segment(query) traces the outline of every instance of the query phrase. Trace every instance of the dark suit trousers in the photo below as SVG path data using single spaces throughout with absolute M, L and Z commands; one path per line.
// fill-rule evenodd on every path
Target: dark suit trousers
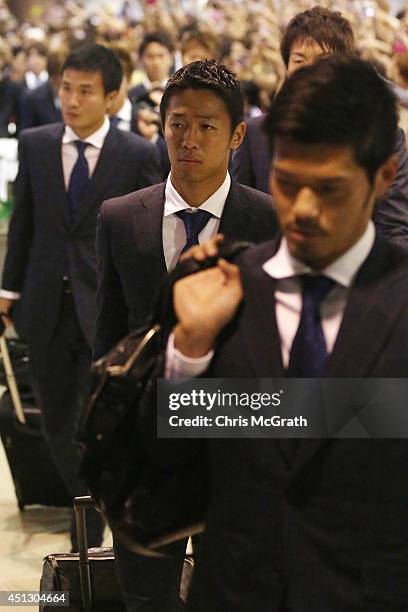
M 86 484 L 79 478 L 80 455 L 76 438 L 79 419 L 83 405 L 89 391 L 90 379 L 91 350 L 86 342 L 79 325 L 72 294 L 67 290 L 63 295 L 59 320 L 51 340 L 45 347 L 30 346 L 30 358 L 34 382 L 34 389 L 43 414 L 43 430 L 51 451 L 52 457 L 72 497 L 87 494 Z M 102 540 L 103 524 L 100 514 L 92 510 L 87 512 L 88 540 L 90 546 L 100 545 Z M 74 518 L 71 527 L 71 536 L 73 547 L 77 546 Z

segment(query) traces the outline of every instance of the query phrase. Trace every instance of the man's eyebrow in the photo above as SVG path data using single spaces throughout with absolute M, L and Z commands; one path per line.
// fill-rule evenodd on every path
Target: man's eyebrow
M 334 176 L 320 177 L 318 176 L 314 177 L 310 177 L 309 181 L 316 183 L 333 183 L 342 182 L 346 181 L 348 177 L 344 175 L 332 175 Z M 285 170 L 275 167 L 274 170 L 277 176 L 280 178 L 302 182 L 303 177 L 301 175 L 295 174 Z
M 215 114 L 209 113 L 211 114 L 200 114 L 194 115 L 197 117 L 201 119 L 216 120 L 220 119 Z M 181 112 L 171 111 L 169 115 L 170 116 L 177 118 L 181 118 L 186 116 L 186 113 Z

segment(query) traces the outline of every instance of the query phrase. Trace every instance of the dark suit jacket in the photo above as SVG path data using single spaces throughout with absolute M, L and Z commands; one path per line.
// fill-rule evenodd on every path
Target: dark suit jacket
M 33 90 L 26 90 L 22 98 L 21 105 L 21 113 L 20 128 L 23 129 L 34 127 L 60 122 L 62 118 L 61 110 L 55 105 L 55 96 L 49 80 Z
M 129 99 L 131 100 L 132 104 L 137 104 L 138 101 L 146 95 L 149 91 L 142 82 L 141 84 L 135 86 L 129 90 L 128 95 Z
M 209 441 L 210 471 L 210 507 L 191 597 L 191 611 L 232 610 L 236 612 L 299 612 L 408 611 L 408 508 L 407 483 L 408 441 L 401 439 L 307 439 L 297 440 L 297 450 L 287 455 L 285 444 L 273 439 L 214 439 Z M 405 252 L 378 238 L 371 252 L 359 271 L 349 296 L 337 339 L 322 376 L 329 378 L 408 377 L 408 259 Z M 213 360 L 210 375 L 221 378 L 284 377 L 274 298 L 274 282 L 262 269 L 262 265 L 276 251 L 276 244 L 266 243 L 247 250 L 240 263 L 245 297 L 241 310 L 224 333 Z
M 15 136 L 15 134 L 10 134 L 8 130 L 8 125 L 12 122 L 16 123 L 17 131 L 20 127 L 20 101 L 22 93 L 22 88 L 20 83 L 11 80 L 6 76 L 0 80 L 0 137 L 3 138 L 11 136 Z
M 160 181 L 162 176 L 155 147 L 142 138 L 111 128 L 106 138 L 75 224 L 71 226 L 69 217 L 68 200 L 64 184 L 61 149 L 63 130 L 62 123 L 27 130 L 21 134 L 19 171 L 15 186 L 13 215 L 10 222 L 7 253 L 4 266 L 2 288 L 22 293 L 22 298 L 18 303 L 17 327 L 30 342 L 39 345 L 46 345 L 57 323 L 63 287 L 63 276 L 68 276 L 71 284 L 80 324 L 89 345 L 93 342 L 95 318 L 96 266 L 95 242 L 96 220 L 100 205 L 105 198 L 121 195 Z
M 162 243 L 162 229 L 165 183 L 102 204 L 98 222 L 97 237 L 98 270 L 97 317 L 97 328 L 94 354 L 96 358 L 104 354 L 129 331 L 145 324 L 152 309 L 158 285 L 167 272 Z M 276 217 L 271 205 L 271 197 L 232 181 L 220 224 L 220 232 L 232 240 L 246 240 L 258 243 L 274 235 L 277 230 Z
M 406 148 L 404 131 L 398 129 L 395 142 L 394 152 L 397 156 L 399 164 L 397 176 L 385 196 L 377 201 L 374 213 L 374 221 L 379 234 L 391 239 L 397 244 L 408 249 L 408 154 Z M 231 168 L 232 175 L 238 182 L 255 188 L 269 194 L 269 175 L 272 158 L 267 138 L 262 128 L 262 125 L 265 115 L 250 119 L 246 122 L 247 130 L 243 142 L 232 157 Z

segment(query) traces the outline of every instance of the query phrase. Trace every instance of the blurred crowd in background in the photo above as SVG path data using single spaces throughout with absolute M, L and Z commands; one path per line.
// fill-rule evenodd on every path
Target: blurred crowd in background
M 106 2 L 88 2 L 77 0 L 57 0 L 47 3 L 46 9 L 39 4 L 31 7 L 29 19 L 21 22 L 11 13 L 5 1 L 0 0 L 0 137 L 16 137 L 21 129 L 42 124 L 40 103 L 32 93 L 40 87 L 45 95 L 52 98 L 55 109 L 53 120 L 59 120 L 58 97 L 59 68 L 68 51 L 77 45 L 87 42 L 97 42 L 114 47 L 120 55 L 125 71 L 122 97 L 127 95 L 138 112 L 131 118 L 138 122 L 136 131 L 153 140 L 158 138 L 159 126 L 157 110 L 163 86 L 170 72 L 191 61 L 208 58 L 220 60 L 239 75 L 243 83 L 247 103 L 246 116 L 255 116 L 265 111 L 285 74 L 279 50 L 281 33 L 290 19 L 297 13 L 316 4 L 308 0 L 251 0 L 157 0 Z M 393 16 L 387 0 L 339 0 L 318 3 L 340 12 L 352 22 L 360 54 L 365 58 L 373 61 L 380 72 L 396 84 L 401 104 L 401 123 L 403 128 L 408 128 L 408 59 L 408 9 Z M 152 44 L 145 44 L 149 33 Z

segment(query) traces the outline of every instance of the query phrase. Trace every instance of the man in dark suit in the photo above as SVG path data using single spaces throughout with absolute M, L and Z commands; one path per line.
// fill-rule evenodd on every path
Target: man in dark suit
M 62 65 L 65 58 L 64 54 L 59 51 L 50 53 L 47 60 L 47 70 L 49 78 L 46 82 L 33 89 L 27 89 L 22 97 L 21 106 L 21 115 L 20 130 L 62 121 L 61 107 L 58 95 Z
M 104 203 L 100 212 L 97 234 L 97 249 L 99 264 L 97 303 L 98 308 L 95 356 L 100 357 L 130 330 L 145 324 L 152 309 L 157 288 L 168 270 L 174 268 L 184 248 L 221 232 L 230 239 L 260 242 L 276 232 L 277 226 L 270 196 L 239 185 L 228 174 L 229 153 L 241 143 L 245 129 L 243 121 L 243 94 L 239 83 L 232 73 L 212 61 L 198 61 L 183 68 L 170 78 L 162 99 L 160 111 L 171 164 L 171 173 L 167 182 Z M 179 608 L 179 586 L 186 541 L 181 541 L 167 551 L 173 556 L 163 560 L 140 557 L 115 544 L 119 572 L 128 610 L 136 612 L 146 611 L 169 612 Z
M 217 267 L 179 281 L 175 288 L 175 306 L 179 321 L 169 341 L 167 369 L 185 377 L 193 369 L 195 376 L 210 367 L 208 375 L 218 378 L 277 377 L 369 378 L 408 377 L 408 257 L 404 250 L 376 235 L 371 217 L 376 198 L 384 193 L 393 180 L 398 163 L 392 149 L 397 125 L 396 101 L 384 82 L 370 65 L 358 59 L 344 59 L 332 55 L 294 73 L 283 86 L 269 112 L 266 127 L 274 152 L 270 182 L 283 237 L 246 250 L 237 265 L 220 261 Z M 237 612 L 360 612 L 364 610 L 401 612 L 408 609 L 408 592 L 405 578 L 408 568 L 408 541 L 406 483 L 408 441 L 389 439 L 321 439 L 213 439 L 209 441 L 210 489 L 207 520 L 189 603 L 191 611 L 230 610 Z M 197 258 L 216 253 L 216 241 L 193 249 Z
M 121 83 L 122 71 L 120 63 L 111 51 L 100 45 L 81 47 L 70 54 L 63 64 L 60 93 L 64 123 L 27 130 L 21 134 L 18 176 L 15 183 L 14 208 L 9 229 L 7 253 L 3 273 L 0 309 L 4 319 L 12 317 L 17 329 L 28 341 L 35 388 L 43 413 L 43 426 L 54 460 L 72 495 L 85 494 L 86 489 L 78 476 L 79 459 L 75 439 L 78 418 L 88 385 L 96 311 L 96 266 L 95 243 L 96 219 L 102 200 L 159 182 L 162 176 L 155 147 L 133 134 L 126 134 L 110 126 L 106 115 Z M 100 545 L 102 540 L 101 523 L 96 512 L 89 514 L 90 527 L 89 531 L 90 545 Z M 77 548 L 74 528 L 71 534 L 73 547 Z
M 340 13 L 318 6 L 296 15 L 288 24 L 281 41 L 281 54 L 289 76 L 299 67 L 312 63 L 323 54 L 332 53 L 356 53 L 354 36 L 350 23 Z M 398 157 L 398 172 L 388 191 L 378 200 L 374 209 L 374 221 L 380 233 L 408 249 L 408 155 L 403 131 L 398 129 L 394 143 L 394 152 Z M 232 158 L 231 169 L 233 176 L 240 182 L 265 192 L 269 194 L 269 183 L 268 178 L 271 159 L 271 154 L 266 136 L 262 128 L 264 115 L 248 120 L 246 134 L 243 142 Z
M 150 32 L 145 35 L 139 47 L 139 58 L 145 73 L 146 77 L 144 81 L 129 90 L 129 97 L 132 103 L 137 103 L 153 89 L 156 87 L 164 87 L 169 76 L 174 62 L 174 46 L 170 37 L 163 31 Z

